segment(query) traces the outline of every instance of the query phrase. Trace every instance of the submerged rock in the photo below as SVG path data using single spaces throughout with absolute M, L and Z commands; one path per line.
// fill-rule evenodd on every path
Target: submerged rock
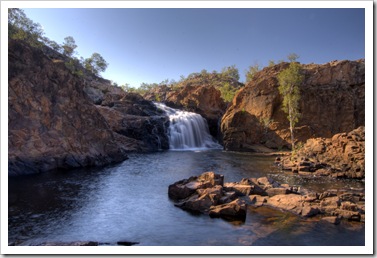
M 36 245 L 39 246 L 98 246 L 99 244 L 98 242 L 92 241 L 77 241 L 73 242 L 46 242 Z
M 323 221 L 333 224 L 337 225 L 340 224 L 341 219 L 337 216 L 330 216 L 326 217 L 322 217 L 321 220 L 322 221 Z
M 38 246 L 102 246 L 107 245 L 105 246 L 113 245 L 130 246 L 139 244 L 139 242 L 123 241 L 118 241 L 115 243 L 106 243 L 94 241 L 81 241 L 63 242 L 58 241 L 54 242 L 43 242 L 35 245 Z M 22 241 L 21 243 L 11 243 L 8 245 L 22 245 Z

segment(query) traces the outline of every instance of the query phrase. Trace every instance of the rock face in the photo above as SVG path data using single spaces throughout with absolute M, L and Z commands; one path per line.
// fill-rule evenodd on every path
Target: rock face
M 361 179 L 365 177 L 365 127 L 362 126 L 348 133 L 342 133 L 336 134 L 331 138 L 315 138 L 307 140 L 301 149 L 296 152 L 293 161 L 289 158 L 286 157 L 281 159 L 278 163 L 285 170 L 289 170 L 304 175 L 329 176 L 340 178 L 352 178 Z
M 228 105 L 222 98 L 219 88 L 226 84 L 236 90 L 244 86 L 243 84 L 230 77 L 224 76 L 218 73 L 211 73 L 203 74 L 195 73 L 188 76 L 188 78 L 171 86 L 162 85 L 147 92 L 144 96 L 146 99 L 154 101 L 162 102 L 171 107 L 197 113 L 206 119 L 208 123 L 211 135 L 221 142 L 222 138 L 220 130 L 220 121 Z
M 167 105 L 175 108 L 184 109 L 188 111 L 197 113 L 206 119 L 208 124 L 211 135 L 218 139 L 219 129 L 219 122 L 226 109 L 226 105 L 222 98 L 219 90 L 212 86 L 193 86 L 187 85 L 177 92 L 172 92 L 167 95 L 166 103 Z
M 67 58 L 52 50 L 34 48 L 21 41 L 9 41 L 9 86 L 8 106 L 9 110 L 8 123 L 9 135 L 8 154 L 9 175 L 16 175 L 42 172 L 58 168 L 66 169 L 90 166 L 100 166 L 121 161 L 127 158 L 126 152 L 134 151 L 145 152 L 168 148 L 168 140 L 166 132 L 168 125 L 168 119 L 150 102 L 143 99 L 140 95 L 124 93 L 120 88 L 112 86 L 109 81 L 87 74 L 78 76 L 66 67 Z
M 134 93 L 123 93 L 121 94 L 107 94 L 104 98 L 100 105 L 96 106 L 98 110 L 103 116 L 116 134 L 136 140 L 137 144 L 131 145 L 136 147 L 134 151 L 155 151 L 169 148 L 169 142 L 167 132 L 169 125 L 169 118 L 151 102 L 144 99 L 141 95 Z
M 365 67 L 364 60 L 356 61 L 335 61 L 320 65 L 303 65 L 304 80 L 301 89 L 300 111 L 302 115 L 295 129 L 295 138 L 299 141 L 305 141 L 310 138 L 321 137 L 330 137 L 337 133 L 350 131 L 365 124 Z M 289 63 L 282 63 L 272 67 L 268 67 L 257 73 L 251 81 L 242 89 L 238 93 L 224 115 L 221 122 L 221 129 L 223 136 L 224 148 L 228 150 L 249 151 L 258 151 L 259 144 L 269 148 L 291 147 L 288 116 L 282 110 L 282 98 L 279 93 L 277 76 L 279 72 L 288 67 Z
M 9 134 L 8 155 L 9 175 L 13 175 L 42 172 L 57 168 L 70 168 L 108 164 L 126 159 L 126 149 L 117 142 L 113 133 L 108 126 L 105 120 L 89 100 L 82 89 L 82 83 L 77 77 L 72 75 L 65 67 L 64 63 L 52 61 L 44 55 L 41 50 L 33 48 L 20 41 L 9 41 L 9 85 L 8 106 L 9 110 L 8 121 Z
M 213 86 L 207 85 L 196 85 L 186 84 L 179 88 L 174 90 L 165 86 L 159 87 L 151 91 L 144 95 L 146 99 L 155 101 L 160 100 L 168 106 L 174 108 L 180 109 L 199 114 L 207 120 L 210 134 L 218 140 L 221 140 L 219 126 L 221 118 L 225 111 L 227 106 L 221 97 L 220 91 Z
M 299 187 L 293 187 L 286 184 L 281 184 L 268 177 L 242 179 L 240 182 L 224 183 L 224 177 L 213 172 L 206 172 L 198 177 L 192 177 L 177 182 L 169 186 L 168 193 L 171 198 L 176 202 L 176 206 L 188 211 L 206 214 L 214 218 L 223 218 L 229 220 L 245 220 L 247 215 L 247 206 L 256 207 L 265 206 L 289 212 L 305 218 L 319 216 L 325 221 L 335 224 L 339 224 L 341 219 L 345 219 L 355 221 L 365 221 L 365 197 L 364 190 L 360 189 L 336 190 L 329 190 L 322 193 L 310 192 Z

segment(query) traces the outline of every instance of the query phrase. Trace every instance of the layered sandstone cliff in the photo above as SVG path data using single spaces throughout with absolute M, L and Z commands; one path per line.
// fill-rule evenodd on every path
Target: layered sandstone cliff
M 335 61 L 320 65 L 311 64 L 303 66 L 304 81 L 301 86 L 300 111 L 302 115 L 294 130 L 297 141 L 305 142 L 308 138 L 323 137 L 332 137 L 335 133 L 348 132 L 364 124 L 365 116 L 365 68 L 364 59 L 355 61 Z M 287 116 L 282 110 L 282 98 L 279 93 L 277 75 L 284 69 L 288 67 L 289 63 L 282 63 L 272 67 L 268 67 L 259 72 L 244 88 L 240 90 L 233 100 L 232 104 L 227 110 L 222 119 L 221 128 L 223 135 L 224 148 L 228 150 L 251 151 L 266 151 L 263 147 L 274 148 L 290 148 L 291 144 L 290 140 L 289 123 Z

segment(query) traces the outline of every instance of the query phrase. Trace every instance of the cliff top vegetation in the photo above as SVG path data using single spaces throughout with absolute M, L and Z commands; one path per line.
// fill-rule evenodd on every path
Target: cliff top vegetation
M 88 73 L 96 76 L 100 76 L 100 72 L 104 72 L 107 68 L 109 64 L 106 61 L 100 54 L 95 52 L 88 58 L 79 57 L 75 49 L 77 48 L 76 42 L 72 36 L 65 37 L 62 45 L 44 36 L 44 32 L 41 25 L 28 18 L 23 10 L 18 8 L 10 8 L 8 11 L 8 39 L 17 40 L 21 40 L 29 44 L 34 47 L 41 48 L 48 57 L 62 59 L 65 63 L 66 67 L 74 74 L 78 76 L 88 75 Z

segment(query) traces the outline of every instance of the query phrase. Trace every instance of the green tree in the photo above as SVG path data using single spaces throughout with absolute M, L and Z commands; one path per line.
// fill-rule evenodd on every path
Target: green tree
M 70 58 L 67 62 L 66 60 L 65 65 L 71 72 L 71 73 L 80 77 L 83 77 L 84 74 L 80 65 L 80 63 L 79 59 L 75 58 Z
M 84 62 L 84 67 L 89 71 L 98 76 L 100 72 L 104 72 L 107 69 L 108 65 L 108 64 L 102 56 L 98 53 L 93 53 L 91 57 L 85 59 Z
M 126 92 L 135 92 L 136 90 L 135 88 L 131 86 L 127 83 L 124 83 L 126 84 L 119 86 Z
M 54 50 L 60 53 L 62 53 L 62 47 L 56 42 L 52 40 L 51 40 L 47 37 L 42 37 L 42 41 L 45 45 L 50 47 Z
M 288 68 L 280 72 L 278 76 L 279 85 L 278 89 L 283 98 L 283 104 L 282 108 L 285 113 L 288 114 L 288 119 L 290 123 L 290 129 L 292 146 L 292 150 L 296 149 L 295 148 L 294 128 L 300 117 L 299 109 L 300 91 L 300 87 L 303 80 L 303 76 L 301 73 L 301 65 L 296 62 L 291 62 Z
M 292 53 L 288 55 L 288 60 L 291 62 L 296 62 L 299 57 L 300 56 L 295 53 Z
M 24 40 L 28 42 L 31 46 L 41 47 L 42 43 L 40 41 L 44 33 L 42 28 L 39 23 L 35 23 L 30 19 L 26 15 L 22 9 L 16 8 L 8 8 L 8 35 L 9 39 L 13 39 Z
M 234 80 L 239 81 L 240 78 L 238 69 L 237 69 L 235 65 L 231 65 L 233 66 L 225 67 L 222 69 L 222 76 L 234 79 Z
M 65 37 L 64 40 L 62 47 L 63 49 L 63 54 L 64 54 L 70 57 L 74 54 L 74 52 L 77 47 L 77 46 L 73 37 L 71 36 L 67 36 L 69 37 Z
M 246 72 L 246 82 L 248 82 L 252 80 L 257 72 L 260 71 L 260 67 L 259 64 L 256 63 L 255 65 L 251 66 L 249 66 L 249 68 Z
M 201 75 L 205 78 L 206 76 L 207 78 L 209 74 L 207 70 L 206 69 L 202 69 L 201 71 Z
M 219 86 L 220 93 L 221 91 L 221 96 L 225 102 L 231 102 L 233 99 L 237 90 L 237 89 L 233 87 L 227 82 L 220 87 Z

